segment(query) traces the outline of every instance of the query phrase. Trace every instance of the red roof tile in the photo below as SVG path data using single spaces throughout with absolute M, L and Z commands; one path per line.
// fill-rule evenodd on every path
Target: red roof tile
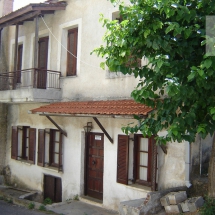
M 108 101 L 81 101 L 63 102 L 53 103 L 49 105 L 42 106 L 38 108 L 31 110 L 31 113 L 55 114 L 64 114 L 79 115 L 77 114 L 84 115 L 137 115 L 142 115 L 146 116 L 149 112 L 153 110 L 153 109 L 149 107 L 142 104 L 138 103 L 133 100 L 112 100 Z

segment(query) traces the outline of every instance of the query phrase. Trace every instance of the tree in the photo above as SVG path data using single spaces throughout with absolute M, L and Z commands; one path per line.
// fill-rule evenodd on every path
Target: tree
M 157 137 L 157 143 L 164 144 L 168 141 L 186 141 L 193 142 L 197 133 L 204 139 L 208 134 L 213 134 L 215 130 L 215 59 L 213 50 L 215 42 L 213 37 L 215 34 L 215 18 L 210 16 L 215 14 L 215 5 L 213 0 L 131 0 L 129 5 L 119 3 L 119 11 L 124 21 L 120 23 L 116 20 L 109 20 L 101 16 L 101 20 L 107 29 L 104 38 L 105 44 L 94 50 L 93 52 L 100 56 L 104 57 L 105 61 L 101 63 L 101 68 L 107 66 L 112 71 L 120 71 L 125 74 L 131 74 L 140 79 L 139 83 L 131 95 L 136 101 L 154 108 L 154 110 L 147 119 L 143 120 L 139 119 L 142 123 L 133 127 L 127 127 L 123 128 L 126 133 L 140 131 L 145 135 L 155 135 L 162 130 L 167 130 L 167 135 L 162 137 Z M 147 65 L 139 67 L 137 61 L 144 56 L 148 61 Z M 211 158 L 214 168 L 213 174 L 215 178 L 215 142 Z M 214 190 L 210 187 L 210 195 L 215 197 L 215 185 Z M 117 4 L 120 0 L 111 0 L 111 2 Z M 209 31 L 206 35 L 206 26 L 208 26 Z

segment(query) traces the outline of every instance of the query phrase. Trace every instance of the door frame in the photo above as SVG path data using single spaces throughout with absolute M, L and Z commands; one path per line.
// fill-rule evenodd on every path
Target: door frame
M 103 137 L 103 163 L 104 161 L 104 133 L 94 132 L 85 132 L 85 146 L 84 155 L 85 153 L 84 160 L 84 195 L 86 196 L 88 195 L 87 191 L 88 187 L 87 185 L 88 177 L 88 165 L 89 149 L 89 143 L 88 139 L 91 134 L 98 135 L 102 135 Z M 104 171 L 104 164 L 103 166 L 103 173 Z M 104 178 L 102 178 L 103 180 L 104 183 Z

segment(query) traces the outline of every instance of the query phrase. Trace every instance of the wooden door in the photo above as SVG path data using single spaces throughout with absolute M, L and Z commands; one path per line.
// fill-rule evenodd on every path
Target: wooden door
M 44 37 L 39 39 L 38 59 L 38 67 L 37 84 L 37 88 L 42 89 L 46 89 L 47 75 L 47 69 L 48 51 L 48 43 L 49 39 L 48 37 Z
M 86 167 L 87 173 L 87 177 L 86 186 L 87 184 L 86 193 L 87 195 L 98 199 L 103 200 L 103 176 L 104 156 L 104 135 L 100 133 L 90 133 L 88 134 L 87 143 L 87 169 Z
M 21 45 L 18 45 L 18 52 L 17 59 L 18 57 L 17 62 L 17 69 L 16 80 L 17 78 L 16 82 L 18 83 L 21 83 L 21 76 L 22 62 L 23 48 L 23 44 L 19 44 Z
M 62 187 L 61 178 L 56 177 L 48 175 L 44 175 L 44 199 L 49 198 L 54 202 L 61 202 L 62 200 Z

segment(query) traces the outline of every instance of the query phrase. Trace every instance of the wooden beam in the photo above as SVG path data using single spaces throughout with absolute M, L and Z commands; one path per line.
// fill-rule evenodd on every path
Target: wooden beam
M 67 134 L 62 128 L 61 130 L 60 126 L 58 126 L 56 122 L 49 116 L 46 116 L 56 127 L 60 130 L 62 134 L 64 134 L 67 138 Z
M 38 15 L 41 14 L 41 11 L 36 11 L 29 13 L 22 16 L 18 18 L 13 19 L 7 22 L 5 22 L 1 24 L 0 23 L 0 27 L 5 27 L 16 24 L 23 23 L 23 22 L 29 20 L 27 19 L 33 18 Z
M 96 117 L 93 117 L 94 120 L 100 128 L 104 133 L 111 143 L 113 143 L 113 139 L 112 139 L 104 128 Z
M 164 153 L 167 154 L 167 146 L 165 145 L 160 145 L 161 148 Z

